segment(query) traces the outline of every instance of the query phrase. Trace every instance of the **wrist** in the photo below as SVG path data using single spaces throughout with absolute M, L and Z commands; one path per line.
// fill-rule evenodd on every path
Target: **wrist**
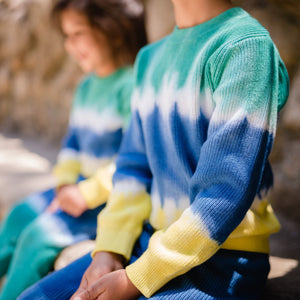
M 96 260 L 104 260 L 102 259 L 114 261 L 119 263 L 124 267 L 126 264 L 126 258 L 122 255 L 114 252 L 104 251 L 97 251 L 94 255 L 93 259 Z
M 139 298 L 142 294 L 139 289 L 135 286 L 129 278 L 125 269 L 125 273 L 127 284 L 127 292 L 129 296 L 130 294 L 130 298 L 134 299 Z

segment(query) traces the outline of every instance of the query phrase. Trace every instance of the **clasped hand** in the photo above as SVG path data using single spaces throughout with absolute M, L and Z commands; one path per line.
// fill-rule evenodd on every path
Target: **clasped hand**
M 127 276 L 124 268 L 123 261 L 124 261 L 123 257 L 117 254 L 108 252 L 97 252 L 91 264 L 84 274 L 78 289 L 72 297 L 71 300 L 132 300 L 136 299 L 141 295 L 139 291 L 131 282 Z
M 66 213 L 74 217 L 78 217 L 88 209 L 87 204 L 80 191 L 78 187 L 78 185 L 66 185 L 61 187 L 57 190 L 57 194 L 50 205 L 47 210 L 50 213 L 54 213 L 57 209 L 61 209 L 62 210 Z

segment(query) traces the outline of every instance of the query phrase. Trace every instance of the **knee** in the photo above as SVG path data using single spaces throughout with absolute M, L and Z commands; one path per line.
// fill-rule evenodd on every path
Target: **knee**
M 31 249 L 32 249 L 36 252 L 43 249 L 43 248 L 47 246 L 47 233 L 45 229 L 43 228 L 38 220 L 35 220 L 24 229 L 19 239 L 18 243 L 17 248 L 21 248 L 22 250 L 27 252 Z
M 12 224 L 19 224 L 23 227 L 30 223 L 33 220 L 38 216 L 40 212 L 39 211 L 30 197 L 25 199 L 20 203 L 19 203 L 12 207 L 10 211 L 7 216 L 7 223 L 11 225 Z
M 22 217 L 26 211 L 30 210 L 30 204 L 25 201 L 14 205 L 9 212 L 7 216 L 7 219 L 10 220 L 19 220 L 19 218 L 23 218 Z

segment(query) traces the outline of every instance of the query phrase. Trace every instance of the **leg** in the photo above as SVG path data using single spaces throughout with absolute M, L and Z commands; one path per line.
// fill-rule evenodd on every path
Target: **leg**
M 264 288 L 270 268 L 268 254 L 254 253 L 241 251 L 219 250 L 213 257 L 203 264 L 192 269 L 188 272 L 170 281 L 149 299 L 158 300 L 178 300 L 201 299 L 209 300 L 214 299 L 221 299 L 250 300 L 258 299 Z M 130 263 L 133 263 L 146 250 L 150 238 L 154 231 L 148 223 L 144 229 L 134 248 Z M 143 295 L 139 300 L 147 300 Z
M 0 278 L 6 273 L 12 256 L 16 246 L 18 239 L 24 228 L 28 225 L 38 216 L 45 210 L 54 197 L 54 189 L 52 189 L 42 193 L 38 193 L 31 195 L 15 206 L 10 212 L 4 220 L 0 227 Z
M 190 270 L 190 271 L 170 281 L 149 299 L 158 300 L 178 300 L 201 299 L 210 300 L 215 299 L 252 300 L 259 299 L 265 284 L 269 270 L 268 255 L 264 254 L 238 251 L 220 250 L 209 260 L 203 264 Z M 146 300 L 146 297 L 140 297 L 139 300 Z
M 50 300 L 69 299 L 73 295 L 80 285 L 81 279 L 85 271 L 91 263 L 92 259 L 90 253 L 81 258 L 62 269 L 58 271 L 52 273 L 28 289 L 19 296 L 18 300 L 29 300 L 33 299 L 46 300 Z M 132 261 L 136 260 L 145 250 L 147 247 L 148 241 L 153 231 L 152 227 L 150 225 L 146 225 L 142 234 L 136 244 L 135 251 L 132 257 Z
M 54 261 L 59 252 L 65 247 L 77 242 L 87 239 L 95 239 L 97 218 L 100 208 L 97 209 L 88 211 L 78 218 L 74 218 L 60 211 L 54 214 L 44 213 L 28 226 L 24 231 L 19 239 L 16 249 L 7 274 L 7 277 L 0 295 L 0 300 L 5 300 L 16 299 L 18 295 L 28 287 L 36 282 L 46 275 L 52 270 Z
M 88 267 L 92 260 L 90 253 L 75 261 L 61 270 L 52 273 L 41 280 L 34 285 L 29 288 L 25 291 L 19 296 L 18 300 L 28 300 L 37 299 L 42 300 L 69 299 L 75 292 L 79 286 L 83 275 L 85 271 Z

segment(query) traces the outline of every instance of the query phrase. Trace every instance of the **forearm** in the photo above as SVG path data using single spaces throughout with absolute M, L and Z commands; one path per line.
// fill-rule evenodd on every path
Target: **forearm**
M 89 208 L 92 209 L 100 205 L 104 204 L 107 200 L 112 189 L 112 178 L 115 168 L 114 164 L 111 164 L 98 170 L 95 175 L 83 181 L 78 184 L 79 189 Z
M 145 186 L 133 182 L 128 183 L 132 189 L 131 191 L 124 190 L 122 185 L 117 185 L 114 189 L 109 198 L 106 206 L 98 217 L 98 223 L 96 245 L 93 255 L 98 251 L 107 251 L 117 253 L 123 255 L 126 259 L 130 258 L 132 249 L 136 240 L 142 231 L 143 222 L 149 217 L 151 209 L 150 195 L 145 190 Z M 136 184 L 136 188 L 132 187 Z
M 71 159 L 59 162 L 55 165 L 53 169 L 53 173 L 56 179 L 57 188 L 58 187 L 63 185 L 74 184 L 77 182 L 78 176 L 80 172 L 80 163 L 78 160 L 74 159 Z

